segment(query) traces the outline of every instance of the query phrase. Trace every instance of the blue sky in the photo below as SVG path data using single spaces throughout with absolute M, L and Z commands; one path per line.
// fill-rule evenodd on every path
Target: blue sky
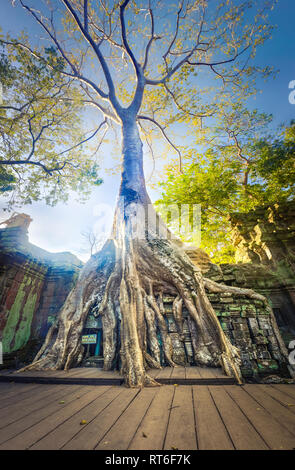
M 29 214 L 33 219 L 29 232 L 31 242 L 43 248 L 53 252 L 70 251 L 86 261 L 87 256 L 83 251 L 85 244 L 81 232 L 94 226 L 98 227 L 102 224 L 99 215 L 107 211 L 109 216 L 114 206 L 121 176 L 108 174 L 103 170 L 104 184 L 94 190 L 90 198 L 86 204 L 78 204 L 72 197 L 67 204 L 59 204 L 53 208 L 39 202 L 17 210 Z M 258 87 L 262 90 L 250 104 L 251 107 L 257 107 L 259 111 L 273 114 L 275 125 L 288 122 L 295 117 L 295 105 L 290 104 L 288 98 L 290 91 L 288 85 L 291 80 L 295 80 L 295 62 L 294 55 L 295 33 L 294 23 L 295 13 L 295 0 L 280 0 L 270 16 L 270 22 L 277 26 L 272 37 L 258 52 L 255 60 L 256 64 L 273 66 L 280 71 L 275 79 L 258 82 Z M 1 0 L 1 11 L 0 26 L 5 31 L 9 31 L 13 37 L 25 28 L 37 38 L 38 32 L 34 23 L 20 7 L 12 8 L 10 0 Z M 149 189 L 151 197 L 154 201 L 160 194 L 154 189 Z M 0 201 L 0 222 L 8 216 L 2 212 L 3 205 Z M 146 167 L 147 173 L 151 170 L 147 163 Z M 110 211 L 106 210 L 109 205 Z

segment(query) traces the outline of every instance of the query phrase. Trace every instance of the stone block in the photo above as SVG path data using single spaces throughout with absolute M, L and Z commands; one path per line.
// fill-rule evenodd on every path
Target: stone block
M 220 297 L 220 300 L 218 300 L 222 303 L 227 303 L 225 304 L 232 303 L 233 303 L 233 298 L 224 297 Z
M 259 371 L 263 373 L 272 372 L 270 371 L 278 370 L 279 368 L 278 362 L 270 359 L 271 360 L 257 360 L 257 363 Z
M 255 344 L 268 344 L 268 340 L 265 336 L 259 335 L 260 336 L 255 336 L 254 340 Z

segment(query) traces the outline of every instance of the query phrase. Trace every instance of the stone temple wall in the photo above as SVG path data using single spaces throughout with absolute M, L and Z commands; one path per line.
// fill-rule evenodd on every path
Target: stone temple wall
M 232 234 L 233 241 L 236 248 L 236 265 L 221 265 L 224 276 L 233 278 L 232 282 L 238 285 L 243 281 L 250 287 L 265 295 L 270 301 L 286 343 L 295 338 L 295 201 L 285 202 L 257 209 L 246 214 L 231 214 Z
M 284 330 L 280 330 L 275 316 L 270 314 L 269 310 L 265 308 L 262 301 L 251 299 L 243 295 L 233 295 L 229 293 L 207 293 L 208 297 L 224 331 L 232 343 L 239 348 L 241 355 L 241 373 L 246 378 L 253 378 L 273 374 L 288 376 L 289 372 L 287 358 L 280 353 L 279 343 L 284 339 Z M 204 276 L 218 283 L 244 288 L 252 289 L 267 297 L 271 306 L 272 304 L 269 292 L 273 293 L 274 286 L 278 287 L 276 275 L 267 267 L 250 263 L 242 264 L 232 264 L 214 265 L 202 250 L 190 248 L 185 251 L 191 259 L 201 270 Z
M 252 377 L 269 374 L 288 374 L 286 358 L 280 353 L 279 344 L 279 339 L 276 334 L 276 330 L 273 319 L 269 312 L 264 308 L 264 304 L 259 300 L 253 300 L 241 295 L 234 297 L 230 294 L 225 293 L 221 294 L 208 294 L 208 297 L 220 322 L 222 328 L 232 343 L 239 348 L 241 355 L 241 372 L 244 377 Z
M 290 341 L 295 340 L 295 308 L 293 303 L 293 299 L 290 295 L 290 288 L 295 289 L 295 279 L 293 287 L 290 282 L 288 289 L 280 273 L 270 267 L 261 264 L 247 263 L 240 264 L 222 264 L 218 266 L 213 264 L 210 265 L 205 275 L 213 280 L 225 284 L 245 288 L 249 288 L 265 296 L 269 301 L 272 308 L 282 336 L 287 347 Z
M 236 262 L 261 264 L 273 266 L 277 270 L 281 264 L 284 268 L 284 275 L 290 276 L 294 278 L 295 272 L 295 201 L 271 205 L 270 206 L 262 207 L 247 213 L 236 213 L 230 214 L 230 219 L 232 227 L 232 239 L 236 249 Z M 287 267 L 289 268 L 286 272 Z
M 71 288 L 83 263 L 70 253 L 50 253 L 29 243 L 27 231 L 25 227 L 9 227 L 0 230 L 0 338 L 3 347 L 4 361 L 9 361 L 16 357 L 28 356 L 28 349 L 31 355 L 35 353 L 34 343 L 38 346 L 48 331 Z
M 257 300 L 251 300 L 242 295 L 220 294 L 207 293 L 222 327 L 229 338 L 241 351 L 243 377 L 252 377 L 269 374 L 288 375 L 287 360 L 280 354 L 278 345 L 281 340 L 278 326 L 286 344 L 295 337 L 295 310 L 294 306 L 295 278 L 293 260 L 293 245 L 292 236 L 294 225 L 288 223 L 277 207 L 274 209 L 261 211 L 240 217 L 236 213 L 233 224 L 237 243 L 240 251 L 248 252 L 243 259 L 244 263 L 215 265 L 203 251 L 187 245 L 185 250 L 195 264 L 199 266 L 205 277 L 224 284 L 252 289 L 268 298 L 276 318 Z M 27 227 L 11 226 L 0 230 L 0 341 L 2 340 L 5 360 L 16 357 L 25 358 L 26 362 L 32 359 L 51 325 L 74 283 L 83 263 L 70 253 L 49 253 L 31 244 L 28 240 Z M 167 298 L 165 302 L 166 320 L 173 347 L 173 359 L 180 364 L 187 363 L 194 364 L 194 342 L 198 339 L 185 309 L 183 331 L 179 334 L 172 313 L 172 305 L 173 299 Z M 264 236 L 264 226 L 269 231 Z M 286 211 L 290 218 L 293 211 Z M 263 249 L 269 255 L 262 256 Z

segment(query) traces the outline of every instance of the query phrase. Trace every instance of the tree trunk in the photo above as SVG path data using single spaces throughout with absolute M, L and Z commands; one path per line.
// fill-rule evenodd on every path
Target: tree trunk
M 172 357 L 172 346 L 165 319 L 162 298 L 164 294 L 174 295 L 173 313 L 179 329 L 182 328 L 182 309 L 184 305 L 189 313 L 195 362 L 201 365 L 212 366 L 222 366 L 227 375 L 234 376 L 241 382 L 239 353 L 225 335 L 206 294 L 204 280 L 200 271 L 191 261 L 179 245 L 167 237 L 167 230 L 164 224 L 158 221 L 146 190 L 143 169 L 142 145 L 135 120 L 125 120 L 123 124 L 123 151 L 122 178 L 111 238 L 98 253 L 91 258 L 83 269 L 75 286 L 68 296 L 55 324 L 51 328 L 41 349 L 33 362 L 24 369 L 42 368 L 65 369 L 80 363 L 83 355 L 83 347 L 81 343 L 81 335 L 87 314 L 91 308 L 96 308 L 96 314 L 102 317 L 103 329 L 104 369 L 109 370 L 119 365 L 128 387 L 141 387 L 145 385 L 159 385 L 148 374 L 149 367 L 161 367 L 156 325 L 160 331 L 165 359 L 171 366 L 175 366 Z M 212 291 L 217 289 L 227 291 L 228 287 L 205 280 L 207 288 Z M 267 302 L 262 296 L 244 288 L 242 293 Z

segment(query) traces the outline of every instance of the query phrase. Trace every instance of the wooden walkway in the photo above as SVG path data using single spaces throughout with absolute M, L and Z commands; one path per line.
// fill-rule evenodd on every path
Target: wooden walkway
M 35 449 L 51 450 L 58 449 L 154 450 L 237 449 L 295 449 L 295 385 L 258 385 L 250 384 L 242 386 L 230 385 L 219 386 L 209 385 L 166 385 L 139 390 L 118 386 L 100 386 L 9 383 L 1 382 L 0 387 L 0 450 Z
M 55 371 L 50 370 L 44 371 L 27 371 L 20 373 L 14 373 L 14 371 L 0 372 L 0 382 L 5 382 L 12 381 L 20 383 L 32 383 L 57 384 L 86 385 L 123 385 L 123 378 L 118 371 L 106 371 L 96 368 L 72 368 L 68 371 L 59 370 Z M 161 384 L 196 385 L 228 385 L 236 383 L 235 379 L 227 376 L 222 372 L 221 368 L 181 367 L 172 368 L 166 367 L 162 369 L 152 369 L 148 371 L 148 374 L 153 377 Z

